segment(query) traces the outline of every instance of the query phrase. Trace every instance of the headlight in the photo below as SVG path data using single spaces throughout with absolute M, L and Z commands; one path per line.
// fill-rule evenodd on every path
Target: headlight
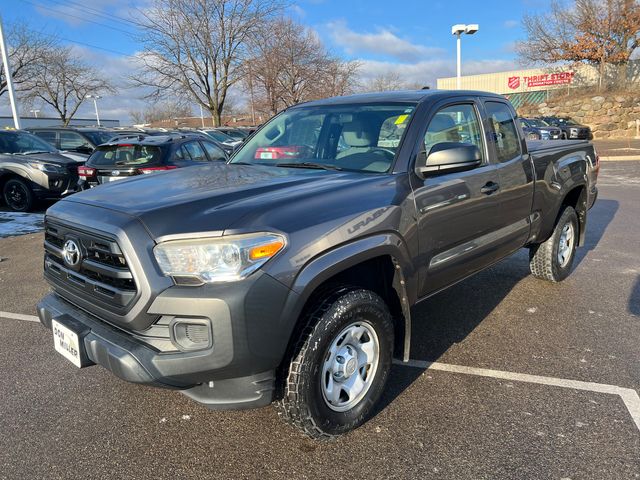
M 191 277 L 207 283 L 236 281 L 245 278 L 263 265 L 285 247 L 286 241 L 282 235 L 270 233 L 252 234 L 223 237 L 168 241 L 157 245 L 154 249 L 154 254 L 157 262 L 164 275 L 175 277 Z
M 49 173 L 63 173 L 66 171 L 61 167 L 57 165 L 45 163 L 35 162 L 30 162 L 30 166 L 44 172 Z

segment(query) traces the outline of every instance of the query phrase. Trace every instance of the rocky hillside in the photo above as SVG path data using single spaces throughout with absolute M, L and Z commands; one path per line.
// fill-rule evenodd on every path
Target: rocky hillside
M 627 138 L 636 136 L 636 121 L 640 121 L 640 94 L 613 94 L 571 98 L 565 97 L 551 98 L 547 102 L 536 105 L 524 105 L 517 110 L 522 117 L 537 116 L 548 116 L 569 117 L 580 123 L 590 126 L 595 138 Z

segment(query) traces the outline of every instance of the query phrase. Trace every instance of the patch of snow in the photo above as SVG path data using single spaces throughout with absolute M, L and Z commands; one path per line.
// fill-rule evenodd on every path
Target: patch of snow
M 44 227 L 44 215 L 42 214 L 11 212 L 0 212 L 0 238 L 12 236 L 17 236 L 42 231 Z

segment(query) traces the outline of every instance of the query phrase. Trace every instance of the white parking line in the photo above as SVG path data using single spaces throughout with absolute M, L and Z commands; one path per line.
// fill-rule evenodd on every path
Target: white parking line
M 640 397 L 635 390 L 618 386 L 551 377 L 525 374 L 465 366 L 416 360 L 405 362 L 396 359 L 393 364 L 417 368 L 442 371 L 507 380 L 567 388 L 578 390 L 618 395 L 623 401 L 639 431 L 640 429 Z M 6 312 L 0 311 L 0 318 L 4 318 L 34 322 L 40 322 L 37 316 Z
M 394 364 L 424 369 L 435 370 L 514 381 L 553 386 L 600 393 L 612 394 L 620 396 L 638 429 L 640 430 L 640 397 L 635 390 L 618 386 L 551 377 L 525 374 L 480 368 L 425 361 L 413 360 L 406 362 L 395 360 Z
M 10 319 L 27 321 L 34 322 L 38 322 L 40 321 L 38 317 L 33 315 L 29 315 L 14 313 L 12 313 L 0 311 L 0 318 L 5 318 Z

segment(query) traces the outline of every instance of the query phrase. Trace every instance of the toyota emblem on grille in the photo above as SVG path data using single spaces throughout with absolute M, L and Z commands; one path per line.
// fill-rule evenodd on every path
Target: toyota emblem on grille
M 65 263 L 70 266 L 77 266 L 81 259 L 81 255 L 80 248 L 74 240 L 68 239 L 64 244 L 62 253 Z
M 113 170 L 111 173 L 112 176 L 116 176 L 120 175 L 120 171 L 118 170 Z

